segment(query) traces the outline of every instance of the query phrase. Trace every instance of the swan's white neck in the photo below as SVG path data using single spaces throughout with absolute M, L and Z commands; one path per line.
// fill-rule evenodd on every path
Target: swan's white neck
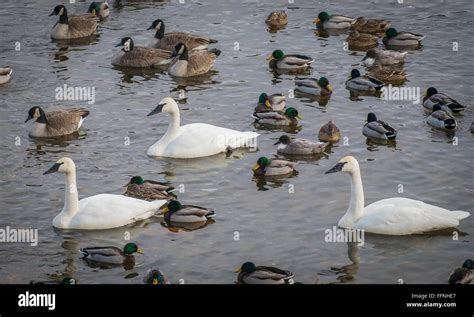
M 65 197 L 65 201 L 64 206 L 59 216 L 62 217 L 72 218 L 76 214 L 78 210 L 78 195 L 76 183 L 76 174 L 75 169 L 66 173 L 66 182 Z
M 364 196 L 362 182 L 361 178 L 360 169 L 356 168 L 350 173 L 351 177 L 351 196 L 350 203 L 348 209 L 343 217 L 339 221 L 338 226 L 345 228 L 350 228 L 363 216 L 364 210 Z
M 170 114 L 170 120 L 168 128 L 165 134 L 160 141 L 165 142 L 171 141 L 173 139 L 177 136 L 180 126 L 180 115 L 179 110 L 176 105 L 176 109 L 172 109 L 174 110 L 168 114 Z

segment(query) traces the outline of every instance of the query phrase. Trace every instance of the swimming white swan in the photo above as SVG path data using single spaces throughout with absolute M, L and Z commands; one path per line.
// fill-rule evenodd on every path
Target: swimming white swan
M 59 160 L 49 169 L 43 174 L 48 174 L 58 172 L 66 174 L 65 202 L 62 210 L 53 220 L 53 226 L 57 228 L 66 229 L 84 229 L 88 230 L 97 229 L 106 229 L 120 227 L 141 220 L 146 219 L 155 214 L 162 205 L 166 203 L 166 200 L 157 200 L 150 202 L 120 195 L 108 194 L 102 194 L 93 196 L 78 200 L 78 194 L 76 184 L 76 169 L 73 160 L 67 157 L 64 157 Z
M 351 200 L 346 214 L 339 220 L 338 225 L 343 228 L 363 229 L 367 232 L 379 234 L 394 235 L 404 235 L 420 233 L 459 226 L 459 221 L 469 216 L 470 212 L 460 211 L 452 211 L 432 205 L 427 204 L 421 201 L 399 197 L 390 198 L 377 201 L 369 205 L 364 207 L 364 195 L 359 165 L 356 159 L 352 156 L 348 156 L 343 158 L 332 168 L 326 172 L 326 174 L 340 171 L 348 173 L 352 177 L 351 190 Z
M 170 113 L 171 118 L 168 129 L 164 136 L 149 148 L 147 152 L 148 156 L 156 156 L 176 158 L 193 158 L 209 156 L 233 149 L 244 147 L 256 147 L 256 139 L 259 134 L 254 132 L 242 132 L 238 131 L 202 123 L 196 123 L 180 126 L 180 115 L 178 106 L 172 98 L 168 97 L 161 100 L 159 104 L 148 116 L 162 112 Z

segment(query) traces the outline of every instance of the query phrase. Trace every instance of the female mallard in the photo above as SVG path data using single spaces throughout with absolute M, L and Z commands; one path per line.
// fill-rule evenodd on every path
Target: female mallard
M 368 67 L 377 66 L 399 66 L 403 65 L 406 56 L 409 52 L 400 52 L 389 50 L 369 49 L 366 54 L 362 61 L 364 65 Z
M 386 20 L 378 19 L 368 19 L 364 17 L 358 17 L 352 25 L 352 29 L 362 33 L 375 34 L 383 33 L 387 30 L 390 25 L 390 22 Z
M 346 39 L 346 41 L 350 50 L 354 50 L 365 51 L 367 50 L 378 46 L 378 37 L 374 35 L 365 33 L 361 33 L 355 30 L 351 31 Z
M 83 257 L 86 261 L 90 261 L 100 263 L 117 265 L 121 265 L 127 262 L 134 262 L 134 258 L 133 254 L 136 253 L 143 254 L 143 250 L 139 248 L 135 243 L 127 243 L 122 250 L 119 248 L 113 246 L 99 247 L 95 247 L 81 248 L 79 252 L 83 255 Z
M 346 88 L 352 91 L 366 92 L 375 93 L 376 91 L 380 91 L 384 84 L 383 82 L 377 79 L 367 75 L 361 76 L 360 71 L 354 68 L 351 72 L 351 78 L 345 82 Z
M 164 199 L 169 200 L 174 199 L 177 197 L 169 192 L 175 189 L 169 183 L 165 183 L 148 180 L 144 180 L 141 176 L 133 176 L 128 184 L 126 185 L 127 189 L 123 195 L 144 200 L 149 201 Z
M 90 13 L 94 16 L 96 16 L 100 18 L 101 19 L 103 19 L 109 16 L 110 12 L 107 2 L 98 2 L 94 1 L 93 3 L 92 1 L 88 9 L 88 13 Z
M 298 126 L 298 119 L 301 119 L 296 109 L 292 107 L 288 107 L 284 112 L 271 111 L 267 112 L 255 112 L 252 116 L 255 120 L 255 122 L 260 124 L 274 126 Z
M 315 96 L 324 97 L 329 97 L 332 93 L 333 89 L 329 82 L 329 81 L 326 77 L 322 77 L 318 79 L 314 78 L 301 78 L 295 77 L 295 87 L 296 85 L 295 91 Z
M 270 13 L 267 17 L 265 21 L 268 26 L 275 28 L 286 26 L 288 23 L 288 17 L 286 12 L 282 10 L 283 11 L 274 11 Z
M 330 143 L 316 142 L 305 139 L 298 138 L 293 140 L 287 135 L 282 135 L 274 145 L 278 145 L 277 153 L 285 155 L 313 155 L 322 153 Z
M 407 80 L 406 73 L 403 69 L 399 69 L 398 67 L 382 66 L 373 66 L 368 69 L 367 75 L 371 77 L 375 78 L 387 84 L 397 85 L 401 85 Z
M 286 98 L 284 95 L 280 94 L 273 94 L 269 96 L 265 93 L 261 93 L 259 97 L 257 106 L 255 108 L 255 112 L 260 112 L 279 111 L 283 111 L 285 108 L 286 102 Z
M 254 173 L 254 176 L 260 177 L 269 176 L 285 176 L 293 173 L 294 169 L 297 164 L 296 162 L 291 162 L 286 160 L 276 159 L 270 159 L 266 157 L 260 157 L 257 162 L 252 169 Z
M 474 280 L 474 261 L 471 259 L 466 259 L 461 268 L 458 268 L 451 272 L 448 282 L 450 284 L 471 284 Z
M 243 284 L 291 284 L 294 276 L 292 272 L 280 269 L 275 267 L 261 266 L 257 266 L 251 262 L 246 262 L 242 264 L 241 268 L 235 271 L 235 273 L 239 273 L 237 279 L 238 283 Z
M 143 283 L 146 284 L 151 284 L 155 285 L 160 284 L 171 284 L 169 280 L 163 273 L 160 269 L 149 269 L 143 279 Z
M 269 67 L 273 69 L 290 70 L 303 70 L 309 67 L 314 61 L 311 57 L 302 55 L 295 54 L 291 55 L 285 55 L 282 50 L 274 50 L 272 54 L 266 58 L 269 62 Z
M 163 208 L 160 214 L 164 215 L 164 219 L 167 224 L 172 223 L 170 222 L 185 223 L 204 222 L 211 218 L 215 216 L 215 212 L 210 209 L 192 205 L 182 205 L 178 200 L 174 200 L 169 202 L 167 206 Z
M 28 111 L 28 116 L 24 123 L 32 119 L 35 121 L 33 129 L 29 133 L 30 137 L 40 138 L 57 137 L 73 134 L 79 130 L 85 118 L 89 115 L 89 111 L 83 108 L 71 108 L 48 112 L 44 112 L 42 108 L 35 106 Z
M 397 131 L 387 123 L 381 120 L 377 120 L 377 116 L 373 113 L 369 113 L 367 118 L 367 122 L 363 128 L 363 135 L 371 139 L 388 141 L 389 140 L 395 139 L 397 135 Z
M 424 38 L 424 36 L 420 34 L 417 34 L 409 32 L 397 32 L 397 30 L 393 28 L 386 29 L 386 36 L 382 40 L 385 46 L 389 47 L 394 47 L 407 49 L 418 48 L 421 46 L 421 42 Z
M 350 28 L 353 22 L 354 22 L 354 18 L 340 15 L 330 15 L 326 12 L 324 11 L 319 13 L 318 17 L 313 21 L 317 26 L 318 28 L 323 29 L 337 29 L 341 30 Z
M 181 43 L 176 45 L 173 55 L 175 58 L 172 62 L 170 67 L 168 71 L 169 74 L 176 77 L 189 77 L 201 75 L 207 73 L 213 66 L 217 58 L 220 54 L 220 50 L 214 49 L 209 51 L 205 50 L 196 51 L 188 52 L 188 49 L 185 44 Z
M 68 16 L 65 6 L 61 5 L 57 5 L 54 9 L 50 16 L 55 15 L 59 15 L 59 20 L 53 27 L 51 31 L 51 38 L 54 39 L 61 40 L 74 39 L 86 37 L 92 35 L 96 30 L 98 26 L 97 18 L 91 15 L 92 14 L 74 15 Z
M 118 66 L 129 67 L 143 68 L 148 67 L 160 66 L 168 64 L 171 62 L 172 52 L 170 51 L 152 48 L 143 47 L 135 46 L 133 41 L 131 37 L 122 38 L 121 42 L 116 45 L 116 47 L 123 46 L 123 49 L 112 58 L 112 65 Z
M 442 110 L 441 106 L 439 104 L 435 104 L 433 108 L 433 112 L 428 116 L 427 121 L 428 124 L 436 128 L 437 128 L 450 131 L 451 130 L 455 130 L 457 127 L 457 123 L 454 117 L 450 111 L 449 112 L 444 110 Z
M 184 43 L 189 50 L 200 50 L 207 49 L 209 44 L 216 43 L 219 41 L 207 37 L 189 33 L 183 32 L 170 32 L 165 34 L 165 25 L 163 21 L 157 18 L 147 30 L 156 29 L 154 37 L 149 44 L 149 47 L 172 51 L 178 43 Z
M 323 142 L 331 142 L 335 143 L 339 141 L 340 139 L 340 131 L 338 127 L 332 122 L 334 121 L 329 121 L 329 122 L 322 126 L 319 131 L 318 135 L 318 139 Z
M 4 67 L 0 68 L 0 85 L 3 84 L 8 83 L 6 82 L 10 81 L 11 76 L 12 72 L 12 68 L 8 66 L 6 67 Z
M 439 104 L 443 110 L 455 113 L 458 113 L 466 109 L 466 107 L 460 104 L 455 100 L 443 93 L 439 93 L 436 88 L 430 86 L 427 90 L 425 95 L 423 99 L 423 106 L 429 110 L 433 110 L 434 105 Z

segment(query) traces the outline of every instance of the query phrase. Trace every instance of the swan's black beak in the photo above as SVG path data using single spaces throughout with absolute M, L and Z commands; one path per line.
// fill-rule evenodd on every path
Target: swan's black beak
M 336 165 L 329 170 L 324 173 L 326 174 L 333 173 L 342 171 L 342 169 L 345 163 L 337 163 Z
M 159 104 L 154 110 L 150 112 L 147 116 L 149 116 L 159 113 L 161 113 L 163 108 L 166 104 Z
M 42 174 L 44 175 L 54 173 L 58 171 L 60 166 L 64 163 L 55 163 L 52 167 Z
M 27 120 L 26 118 L 25 123 L 34 118 L 30 115 L 28 115 Z

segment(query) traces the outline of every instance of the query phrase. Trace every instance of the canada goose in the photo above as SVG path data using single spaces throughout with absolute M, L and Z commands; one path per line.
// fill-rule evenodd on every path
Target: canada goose
M 282 111 L 285 109 L 286 103 L 286 98 L 284 95 L 280 94 L 273 94 L 269 96 L 265 93 L 261 93 L 259 97 L 258 103 L 256 107 L 255 108 L 255 112 L 259 112 L 278 111 Z
M 387 30 L 390 25 L 390 22 L 386 20 L 378 19 L 368 19 L 364 17 L 358 17 L 352 25 L 351 27 L 352 29 L 362 33 L 376 34 L 383 33 Z
M 0 85 L 3 84 L 4 84 L 10 81 L 12 72 L 13 72 L 12 68 L 9 66 L 5 67 L 0 68 Z
M 439 104 L 435 104 L 433 108 L 433 112 L 428 116 L 427 121 L 428 124 L 434 127 L 445 130 L 454 130 L 457 128 L 457 124 L 456 120 L 452 114 L 453 113 L 443 110 Z
M 349 33 L 349 35 L 346 39 L 346 41 L 350 50 L 355 50 L 364 51 L 378 46 L 378 37 L 374 35 L 366 33 L 359 33 L 358 31 L 354 30 Z
M 176 44 L 175 50 L 173 56 L 175 58 L 172 62 L 168 70 L 169 74 L 176 77 L 189 77 L 201 75 L 207 73 L 211 69 L 215 62 L 215 61 L 220 54 L 220 50 L 214 49 L 209 51 L 205 50 L 188 52 L 186 45 L 182 43 Z
M 51 38 L 58 40 L 76 39 L 86 37 L 92 35 L 96 30 L 98 26 L 97 18 L 90 14 L 74 15 L 68 16 L 66 7 L 62 5 L 57 5 L 54 9 L 50 16 L 55 15 L 59 15 L 59 20 L 53 27 L 51 31 Z
M 147 30 L 156 29 L 156 32 L 153 39 L 149 44 L 149 47 L 162 49 L 171 51 L 175 48 L 177 44 L 182 43 L 186 45 L 189 50 L 200 50 L 207 49 L 209 44 L 215 43 L 219 42 L 217 40 L 207 37 L 189 33 L 181 32 L 175 32 L 165 33 L 165 25 L 163 21 L 157 18 Z
M 164 215 L 164 219 L 167 224 L 172 223 L 170 222 L 181 223 L 204 222 L 211 218 L 215 216 L 215 212 L 210 209 L 192 205 L 182 205 L 178 200 L 174 200 L 169 202 L 167 206 L 163 208 L 160 214 Z
M 329 122 L 322 126 L 319 131 L 318 135 L 318 139 L 323 142 L 328 142 L 337 143 L 340 139 L 340 132 L 339 128 L 335 125 L 333 121 L 329 121 Z
M 387 123 L 381 120 L 377 120 L 377 116 L 373 113 L 369 113 L 367 118 L 367 122 L 363 128 L 363 135 L 369 138 L 377 140 L 386 140 L 384 141 L 395 139 L 397 135 L 397 131 Z
M 91 247 L 81 248 L 79 251 L 83 256 L 85 260 L 89 261 L 115 265 L 121 265 L 128 261 L 134 262 L 134 258 L 133 254 L 136 253 L 143 254 L 143 250 L 139 248 L 135 243 L 128 243 L 124 246 L 123 250 L 119 248 L 113 246 L 99 247 Z
M 385 46 L 390 47 L 394 47 L 406 49 L 413 49 L 421 47 L 421 42 L 424 38 L 424 36 L 420 34 L 417 34 L 409 32 L 397 32 L 397 30 L 393 28 L 386 29 L 386 36 L 382 40 Z
M 363 64 L 368 67 L 377 66 L 399 66 L 403 65 L 406 56 L 409 52 L 400 52 L 389 50 L 383 50 L 372 48 L 367 51 L 365 56 L 362 60 Z
M 318 28 L 323 29 L 337 29 L 341 30 L 350 28 L 352 24 L 355 20 L 354 18 L 340 15 L 330 15 L 326 12 L 324 11 L 319 13 L 318 17 L 313 21 L 317 26 Z
M 330 143 L 316 142 L 305 139 L 296 138 L 292 140 L 288 135 L 282 135 L 274 145 L 278 145 L 277 153 L 285 155 L 313 155 L 322 153 Z
M 33 128 L 29 133 L 29 137 L 41 138 L 65 136 L 77 132 L 82 125 L 84 119 L 89 115 L 89 111 L 83 108 L 71 108 L 48 112 L 44 112 L 43 109 L 38 106 L 33 106 L 28 112 L 28 116 L 25 123 L 33 118 L 35 122 Z
M 474 261 L 471 259 L 466 259 L 461 268 L 458 268 L 452 271 L 449 278 L 448 283 L 449 284 L 471 284 L 474 280 Z
M 152 48 L 143 47 L 139 46 L 135 46 L 132 38 L 128 37 L 123 37 L 121 42 L 116 45 L 116 47 L 123 46 L 123 49 L 112 58 L 112 65 L 116 66 L 131 67 L 142 68 L 166 65 L 171 62 L 172 52 L 170 51 Z
M 301 119 L 297 110 L 292 107 L 288 107 L 284 112 L 280 111 L 280 112 L 275 111 L 263 112 L 255 112 L 252 116 L 255 120 L 255 122 L 260 124 L 272 126 L 298 126 L 298 119 Z
M 287 13 L 283 10 L 281 11 L 272 11 L 267 17 L 265 21 L 266 24 L 270 27 L 277 28 L 285 26 L 288 24 L 288 18 Z
M 251 262 L 246 262 L 234 273 L 239 273 L 237 278 L 237 282 L 241 284 L 290 284 L 294 276 L 292 272 L 280 269 L 275 267 L 263 266 L 257 266 Z
M 425 203 L 421 201 L 400 197 L 394 197 L 377 201 L 365 206 L 364 201 L 364 195 L 359 165 L 356 159 L 351 156 L 346 156 L 339 161 L 335 166 L 325 173 L 343 172 L 348 173 L 351 177 L 351 197 L 349 206 L 345 214 L 338 222 L 339 227 L 347 229 L 360 229 L 368 233 L 391 235 L 406 235 L 415 234 L 455 227 L 459 225 L 459 221 L 470 216 L 469 212 L 461 211 L 453 211 L 449 210 Z
M 124 195 L 130 197 L 141 199 L 148 201 L 163 199 L 169 200 L 177 198 L 170 192 L 175 189 L 169 183 L 165 183 L 157 182 L 149 180 L 145 180 L 140 176 L 133 176 L 128 184 L 126 185 L 127 189 Z
M 271 69 L 294 70 L 303 70 L 309 67 L 315 60 L 308 56 L 294 54 L 292 55 L 285 55 L 282 50 L 274 50 L 272 54 L 266 58 L 269 62 L 269 66 Z
M 330 84 L 328 79 L 326 77 L 322 77 L 318 79 L 316 78 L 303 78 L 295 77 L 295 92 L 300 92 L 302 93 L 320 97 L 328 97 L 333 93 L 333 88 Z
M 437 89 L 433 87 L 429 87 L 427 90 L 425 95 L 423 99 L 423 106 L 429 110 L 433 110 L 434 105 L 439 104 L 443 110 L 448 111 L 454 113 L 458 113 L 466 109 L 466 107 L 455 100 L 449 96 L 443 93 L 439 93 Z
M 160 269 L 156 268 L 158 269 L 149 269 L 145 275 L 143 279 L 143 283 L 146 284 L 151 284 L 155 285 L 162 284 L 171 284 L 169 280 Z
M 257 162 L 252 169 L 255 176 L 259 177 L 270 176 L 268 177 L 275 176 L 286 176 L 292 174 L 297 163 L 295 162 L 291 162 L 286 160 L 278 159 L 270 159 L 266 157 L 260 157 Z
M 103 19 L 109 16 L 110 12 L 109 7 L 107 2 L 98 2 L 94 1 L 93 3 L 92 1 L 88 9 L 88 12 L 95 16 L 99 17 L 99 18 Z
M 384 83 L 377 79 L 367 75 L 361 76 L 360 71 L 354 68 L 351 72 L 351 78 L 345 82 L 346 88 L 352 91 L 369 92 L 374 93 L 381 90 L 384 85 Z

